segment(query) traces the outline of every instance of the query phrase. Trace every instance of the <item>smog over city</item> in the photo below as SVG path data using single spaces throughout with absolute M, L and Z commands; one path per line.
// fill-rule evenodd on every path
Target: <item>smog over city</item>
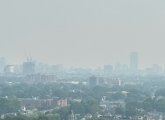
M 165 120 L 165 52 L 165 1 L 161 0 L 156 1 L 154 0 L 1 0 L 0 3 L 0 120 Z

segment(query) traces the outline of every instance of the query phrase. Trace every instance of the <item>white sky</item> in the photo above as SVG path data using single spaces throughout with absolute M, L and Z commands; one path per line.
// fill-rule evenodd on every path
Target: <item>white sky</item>
M 114 64 L 118 62 L 129 64 L 129 53 L 133 51 L 139 51 L 140 66 L 147 66 L 154 63 L 165 64 L 165 7 L 165 0 L 0 0 L 0 56 L 6 57 L 9 63 L 20 63 L 25 60 L 27 55 L 31 54 L 35 60 L 42 61 L 51 64 L 57 64 L 61 63 L 65 65 L 76 66 L 90 67 L 108 64 Z

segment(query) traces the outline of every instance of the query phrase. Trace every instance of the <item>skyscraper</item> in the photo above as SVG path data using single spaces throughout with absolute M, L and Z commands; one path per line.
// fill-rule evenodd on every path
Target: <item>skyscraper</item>
M 35 64 L 32 60 L 30 57 L 30 59 L 28 58 L 26 62 L 23 63 L 23 72 L 25 75 L 34 74 L 35 72 Z
M 130 70 L 134 72 L 138 70 L 138 53 L 136 52 L 132 52 L 130 55 Z

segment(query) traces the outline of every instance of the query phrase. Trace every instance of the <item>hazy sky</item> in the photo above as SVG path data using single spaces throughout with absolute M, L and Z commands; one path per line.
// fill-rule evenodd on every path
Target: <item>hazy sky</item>
M 129 63 L 129 54 L 131 51 L 135 51 L 139 52 L 139 57 L 141 66 L 147 66 L 154 63 L 165 64 L 165 1 L 163 0 L 0 0 L 0 56 L 6 57 L 9 63 L 20 63 L 25 60 L 27 55 L 31 55 L 36 60 L 53 64 L 57 64 L 61 63 L 65 65 L 82 66 L 97 66 L 105 64 L 113 64 L 117 62 L 125 63 Z

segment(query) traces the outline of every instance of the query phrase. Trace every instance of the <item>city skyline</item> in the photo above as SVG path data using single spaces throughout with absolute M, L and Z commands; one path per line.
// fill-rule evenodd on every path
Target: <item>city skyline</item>
M 165 24 L 165 0 L 72 0 L 0 0 L 0 120 L 165 120 Z
M 165 57 L 162 52 L 165 51 L 164 44 L 164 26 L 165 14 L 164 1 L 146 0 L 131 0 L 121 1 L 123 0 L 114 1 L 104 0 L 106 1 L 93 0 L 89 1 L 85 0 L 81 1 L 77 1 L 73 0 L 69 1 L 66 0 L 62 1 L 42 0 L 38 1 L 30 0 L 26 1 L 18 0 L 13 1 L 11 0 L 6 1 L 0 1 L 0 12 L 1 16 L 0 23 L 1 28 L 0 29 L 0 55 L 8 59 L 8 63 L 15 64 L 20 63 L 25 60 L 27 56 L 31 55 L 35 60 L 51 64 L 62 64 L 70 66 L 93 67 L 108 64 L 114 64 L 118 62 L 129 64 L 129 58 L 128 56 L 130 52 L 135 51 L 139 52 L 139 67 L 145 67 L 157 63 L 162 65 L 165 64 Z
M 163 70 L 165 69 L 165 64 L 154 63 L 152 64 L 148 64 L 148 66 L 142 67 L 141 63 L 138 62 L 142 60 L 139 59 L 139 53 L 135 51 L 134 52 L 130 52 L 128 56 L 127 55 L 128 61 L 124 63 L 123 61 L 119 61 L 114 63 L 102 64 L 95 66 L 80 66 L 72 65 L 68 65 L 61 63 L 53 63 L 53 64 L 45 62 L 44 61 L 35 59 L 35 57 L 29 56 L 26 57 L 26 59 L 24 59 L 18 63 L 9 63 L 7 58 L 3 57 L 0 57 L 0 65 L 15 66 L 16 65 L 24 65 L 24 63 L 28 62 L 32 62 L 33 64 L 37 64 L 39 67 L 40 65 L 53 66 L 55 65 L 60 66 L 69 69 L 76 68 L 91 69 L 95 70 L 93 69 L 104 69 L 104 67 L 106 67 L 105 69 L 108 68 L 106 69 L 111 69 L 111 66 L 113 70 L 118 69 L 125 69 L 130 70 L 134 72 L 138 71 L 139 70 L 144 70 L 149 68 L 149 69 L 153 67 L 153 68 L 156 67 L 161 67 L 162 71 Z

